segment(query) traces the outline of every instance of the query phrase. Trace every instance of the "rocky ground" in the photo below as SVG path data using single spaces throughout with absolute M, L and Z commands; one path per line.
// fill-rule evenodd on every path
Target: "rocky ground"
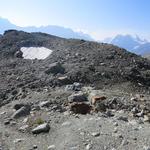
M 5 150 L 29 150 L 33 149 L 46 150 L 54 149 L 59 150 L 145 150 L 150 150 L 150 61 L 147 59 L 128 52 L 125 50 L 111 45 L 72 39 L 68 40 L 41 33 L 27 33 L 20 31 L 11 30 L 6 32 L 0 39 L 0 129 L 0 149 Z M 21 46 L 43 46 L 53 50 L 52 54 L 45 60 L 24 60 L 20 51 Z

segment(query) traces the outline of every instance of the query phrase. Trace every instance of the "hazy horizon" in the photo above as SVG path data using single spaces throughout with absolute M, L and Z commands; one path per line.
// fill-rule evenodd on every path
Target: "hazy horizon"
M 149 28 L 150 24 L 150 15 L 149 11 L 150 5 L 150 0 L 145 0 L 141 1 L 141 0 L 98 0 L 69 0 L 71 1 L 65 0 L 42 0 L 44 1 L 36 0 L 31 1 L 27 0 L 12 0 L 14 1 L 6 0 L 2 0 L 0 7 L 0 17 L 8 19 L 12 23 L 16 25 L 24 27 L 27 26 L 39 26 L 54 25 L 66 27 L 73 29 L 75 31 L 81 31 L 90 35 L 97 40 L 101 40 L 105 38 L 114 36 L 118 34 L 125 34 L 138 35 L 143 38 L 150 39 L 150 32 Z

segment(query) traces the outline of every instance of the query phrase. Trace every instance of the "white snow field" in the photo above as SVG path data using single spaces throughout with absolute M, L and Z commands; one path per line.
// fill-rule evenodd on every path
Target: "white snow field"
M 52 52 L 53 51 L 49 49 L 44 47 L 23 47 L 20 49 L 23 53 L 23 58 L 26 59 L 44 59 L 48 57 Z

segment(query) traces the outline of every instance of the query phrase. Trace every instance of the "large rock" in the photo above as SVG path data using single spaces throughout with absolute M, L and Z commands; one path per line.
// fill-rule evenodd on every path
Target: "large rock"
M 50 63 L 49 68 L 44 72 L 47 74 L 59 74 L 57 73 L 63 74 L 65 71 L 65 69 L 60 63 L 56 62 L 51 64 Z
M 68 97 L 68 101 L 69 103 L 76 102 L 82 102 L 87 101 L 87 98 L 85 94 L 81 92 L 73 94 Z
M 77 102 L 79 103 L 73 103 L 70 105 L 70 109 L 73 113 L 78 114 L 86 114 L 91 112 L 92 108 L 89 104 L 81 102 Z
M 80 91 L 82 87 L 82 85 L 80 83 L 76 82 L 74 82 L 74 83 L 66 86 L 65 89 L 67 91 Z
M 30 113 L 31 108 L 28 106 L 24 106 L 22 107 L 15 112 L 12 116 L 12 118 L 16 118 L 15 119 L 29 115 Z
M 34 134 L 38 134 L 44 132 L 49 132 L 50 128 L 49 124 L 47 123 L 43 123 L 45 124 L 42 124 L 33 129 L 32 132 Z
M 25 107 L 29 109 L 31 109 L 31 106 L 28 104 L 20 103 L 18 103 L 14 105 L 13 108 L 13 109 L 17 110 L 21 108 L 21 107 Z
M 18 51 L 13 55 L 18 58 L 23 58 L 23 52 L 22 51 Z

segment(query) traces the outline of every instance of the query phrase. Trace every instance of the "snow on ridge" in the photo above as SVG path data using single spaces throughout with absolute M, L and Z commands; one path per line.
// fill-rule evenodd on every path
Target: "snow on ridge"
M 52 52 L 53 51 L 49 49 L 44 47 L 23 47 L 20 49 L 23 53 L 23 58 L 26 59 L 44 59 L 48 57 Z

